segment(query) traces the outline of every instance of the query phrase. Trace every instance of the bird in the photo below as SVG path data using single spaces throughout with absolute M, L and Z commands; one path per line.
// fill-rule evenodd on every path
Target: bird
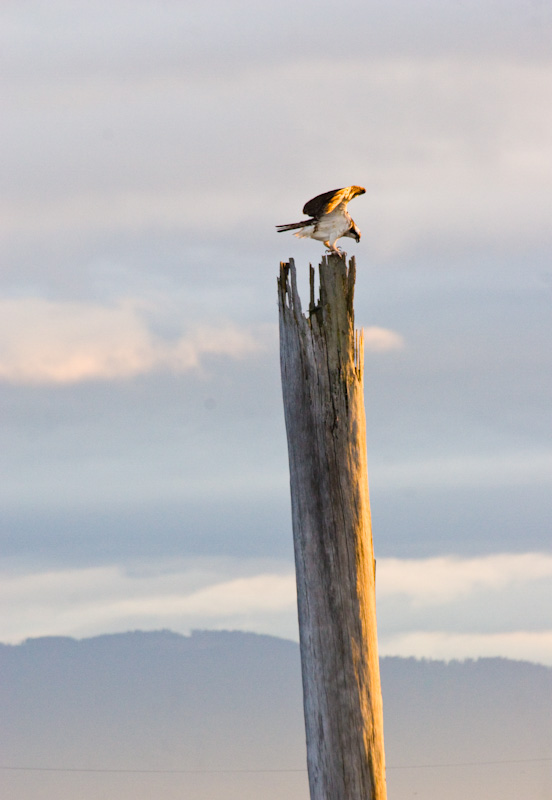
M 311 238 L 323 242 L 329 251 L 341 255 L 343 251 L 334 244 L 340 237 L 348 237 L 353 238 L 358 242 L 361 237 L 361 233 L 347 211 L 347 205 L 350 200 L 357 196 L 365 193 L 365 188 L 358 186 L 349 186 L 343 188 L 326 192 L 311 199 L 304 206 L 303 213 L 310 217 L 300 222 L 276 226 L 278 232 L 296 230 L 295 236 L 301 238 Z

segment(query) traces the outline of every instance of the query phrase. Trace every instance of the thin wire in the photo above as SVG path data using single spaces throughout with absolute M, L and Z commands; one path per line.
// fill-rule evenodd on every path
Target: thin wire
M 83 773 L 113 773 L 136 774 L 229 774 L 260 773 L 295 773 L 306 772 L 306 768 L 296 769 L 213 769 L 208 770 L 178 769 L 130 769 L 108 768 L 73 768 L 49 767 L 0 766 L 0 770 L 13 771 L 50 772 Z
M 0 765 L 0 770 L 7 771 L 48 772 L 81 773 L 154 774 L 258 774 L 281 773 L 306 773 L 306 768 L 286 769 L 208 769 L 204 770 L 182 769 L 129 769 L 107 768 L 79 768 L 45 767 L 5 766 Z M 386 766 L 388 771 L 398 770 L 458 767 L 495 765 L 506 764 L 523 764 L 545 762 L 552 762 L 552 757 L 544 757 L 542 758 L 493 760 L 483 761 L 455 762 L 442 763 Z
M 395 770 L 418 769 L 429 768 L 479 766 L 507 764 L 518 764 L 544 762 L 552 762 L 552 757 L 544 757 L 542 758 L 518 759 L 490 760 L 486 761 L 452 762 L 447 763 L 427 764 L 404 765 L 388 766 L 386 770 Z

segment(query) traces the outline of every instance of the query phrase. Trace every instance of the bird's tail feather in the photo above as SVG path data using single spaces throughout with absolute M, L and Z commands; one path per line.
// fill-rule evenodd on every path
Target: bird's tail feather
M 310 225 L 297 230 L 294 234 L 295 237 L 300 238 L 307 238 L 311 237 L 314 232 L 314 226 Z
M 299 222 L 282 225 L 276 225 L 278 232 L 282 232 L 292 230 L 300 229 L 305 227 L 309 225 L 312 225 L 314 220 L 310 219 Z

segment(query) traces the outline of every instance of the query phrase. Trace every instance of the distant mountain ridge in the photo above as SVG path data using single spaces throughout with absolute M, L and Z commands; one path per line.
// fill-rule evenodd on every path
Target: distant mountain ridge
M 157 796 L 203 800 L 263 798 L 307 800 L 299 651 L 296 643 L 267 636 L 237 632 L 196 631 L 190 636 L 163 631 L 107 635 L 81 640 L 62 637 L 31 639 L 18 646 L 0 645 L 0 766 L 27 768 L 0 770 L 2 796 L 14 800 L 89 800 L 100 797 L 139 800 Z M 394 800 L 411 797 L 417 792 L 427 800 L 473 796 L 487 800 L 552 797 L 552 751 L 552 668 L 495 658 L 449 663 L 385 657 L 381 662 L 389 791 Z

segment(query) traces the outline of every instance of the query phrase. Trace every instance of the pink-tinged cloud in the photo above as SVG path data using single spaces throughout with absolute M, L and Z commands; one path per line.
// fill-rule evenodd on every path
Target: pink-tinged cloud
M 199 366 L 203 357 L 209 355 L 242 358 L 264 349 L 269 331 L 240 328 L 231 324 L 216 326 L 197 326 L 175 340 L 167 341 L 155 336 L 140 313 L 137 303 L 127 300 L 111 306 L 71 302 L 54 302 L 40 298 L 0 300 L 0 380 L 18 384 L 69 384 L 92 379 L 99 380 L 122 379 L 157 370 L 184 372 Z
M 398 333 L 392 330 L 375 326 L 364 327 L 364 342 L 365 350 L 371 352 L 385 352 L 403 349 L 405 344 L 402 336 Z

